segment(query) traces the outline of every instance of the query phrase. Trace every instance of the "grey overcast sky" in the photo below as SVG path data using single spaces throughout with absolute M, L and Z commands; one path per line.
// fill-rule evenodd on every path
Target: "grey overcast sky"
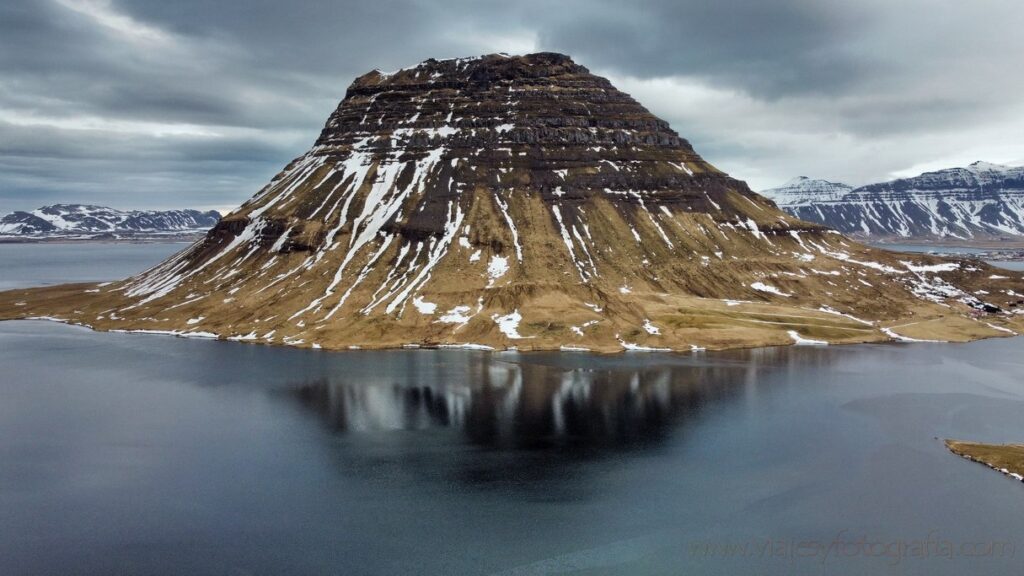
M 1024 163 L 1024 4 L 1019 0 L 658 0 L 630 2 L 623 0 L 375 0 L 366 2 L 310 0 L 4 0 L 0 5 L 0 212 L 58 202 L 91 202 L 122 208 L 232 208 L 253 194 L 289 160 L 307 150 L 353 77 L 377 67 L 388 71 L 424 60 L 499 52 L 559 51 L 606 77 L 667 121 L 713 164 L 761 190 L 801 174 L 858 184 L 981 160 L 1011 164 Z

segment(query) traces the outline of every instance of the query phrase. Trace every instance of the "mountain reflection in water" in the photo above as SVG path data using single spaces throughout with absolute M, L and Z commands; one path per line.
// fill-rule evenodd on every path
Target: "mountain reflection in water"
M 771 350 L 744 353 L 743 362 L 706 364 L 693 359 L 651 367 L 638 363 L 614 363 L 594 358 L 591 367 L 547 365 L 543 356 L 515 355 L 514 360 L 486 354 L 458 370 L 443 366 L 438 370 L 424 370 L 421 378 L 409 378 L 409 365 L 394 367 L 383 363 L 376 375 L 322 377 L 293 385 L 289 390 L 303 405 L 319 414 L 330 428 L 339 433 L 366 433 L 399 430 L 448 429 L 458 431 L 470 442 L 479 446 L 534 449 L 631 446 L 660 441 L 674 427 L 696 419 L 705 408 L 744 392 L 756 382 L 755 375 L 764 360 L 779 360 Z
M 467 574 L 929 574 L 1020 574 L 1024 509 L 1019 483 L 950 454 L 936 436 L 1018 443 L 1024 436 L 1024 337 L 959 344 L 908 344 L 781 348 L 695 354 L 486 353 L 466 350 L 368 350 L 336 352 L 131 334 L 101 333 L 49 322 L 0 321 L 0 574 Z M 693 554 L 694 547 L 807 542 L 854 547 L 859 542 L 909 543 L 931 539 L 993 550 L 1009 541 L 1009 555 L 960 557 L 860 553 L 778 557 Z M 39 265 L 79 258 L 112 279 L 110 253 L 39 244 L 18 260 L 44 278 L 66 278 L 66 268 Z M 10 261 L 0 249 L 0 271 L 10 272 Z

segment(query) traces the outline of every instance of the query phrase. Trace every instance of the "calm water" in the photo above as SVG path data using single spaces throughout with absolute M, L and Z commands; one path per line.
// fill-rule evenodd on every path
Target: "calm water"
M 0 574 L 602 574 L 1017 574 L 1024 563 L 1024 485 L 947 453 L 936 436 L 1004 442 L 1024 440 L 1024 358 L 1021 338 L 952 345 L 933 344 L 771 349 L 697 355 L 492 354 L 462 351 L 322 352 L 141 335 L 101 334 L 54 323 L 0 322 Z
M 888 250 L 905 252 L 924 253 L 972 254 L 978 254 L 993 251 L 993 249 L 955 246 L 937 246 L 933 244 L 913 244 L 891 243 L 869 243 L 869 245 Z
M 1009 270 L 1020 271 L 1024 271 L 1024 261 L 989 261 L 989 263 L 995 266 L 1004 268 Z
M 873 243 L 872 246 L 888 250 L 915 253 L 934 253 L 957 254 L 971 255 L 997 251 L 1002 251 L 997 249 L 948 246 L 944 246 L 938 247 L 934 245 Z M 989 260 L 988 263 L 994 266 L 1016 271 L 1024 271 L 1024 261 L 1009 261 Z
M 160 243 L 140 244 L 118 243 L 49 243 L 27 244 L 0 243 L 0 290 L 74 282 L 104 281 L 122 278 L 144 270 L 188 246 L 188 243 Z

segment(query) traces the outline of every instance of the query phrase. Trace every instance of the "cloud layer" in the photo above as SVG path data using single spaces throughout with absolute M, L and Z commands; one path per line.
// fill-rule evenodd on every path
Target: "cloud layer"
M 119 207 L 232 207 L 248 197 L 285 163 L 308 147 L 352 78 L 373 68 L 394 69 L 426 59 L 499 52 L 561 51 L 608 78 L 672 124 L 706 159 L 760 190 L 801 174 L 858 184 L 981 159 L 1009 163 L 1024 162 L 1024 83 L 1018 58 L 1024 53 L 1024 7 L 1012 0 L 927 0 L 838 2 L 813 0 L 645 1 L 579 0 L 518 2 L 399 0 L 356 2 L 242 0 L 9 0 L 0 7 L 0 212 L 60 201 L 101 203 Z

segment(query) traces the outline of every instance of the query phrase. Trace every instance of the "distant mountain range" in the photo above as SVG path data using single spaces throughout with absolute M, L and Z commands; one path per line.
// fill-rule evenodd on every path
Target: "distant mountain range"
M 983 162 L 976 162 L 966 167 L 927 172 L 918 176 L 853 188 L 844 184 L 799 177 L 780 187 L 762 191 L 764 195 L 776 201 L 780 208 L 801 219 L 822 224 L 847 234 L 864 237 L 983 240 L 1024 237 L 1024 167 L 1010 167 Z
M 73 204 L 57 204 L 39 208 L 30 212 L 18 211 L 10 213 L 0 219 L 0 236 L 27 238 L 93 238 L 102 237 L 123 238 L 188 235 L 202 233 L 215 226 L 222 216 L 216 211 L 178 210 L 156 211 L 123 211 L 101 206 Z

